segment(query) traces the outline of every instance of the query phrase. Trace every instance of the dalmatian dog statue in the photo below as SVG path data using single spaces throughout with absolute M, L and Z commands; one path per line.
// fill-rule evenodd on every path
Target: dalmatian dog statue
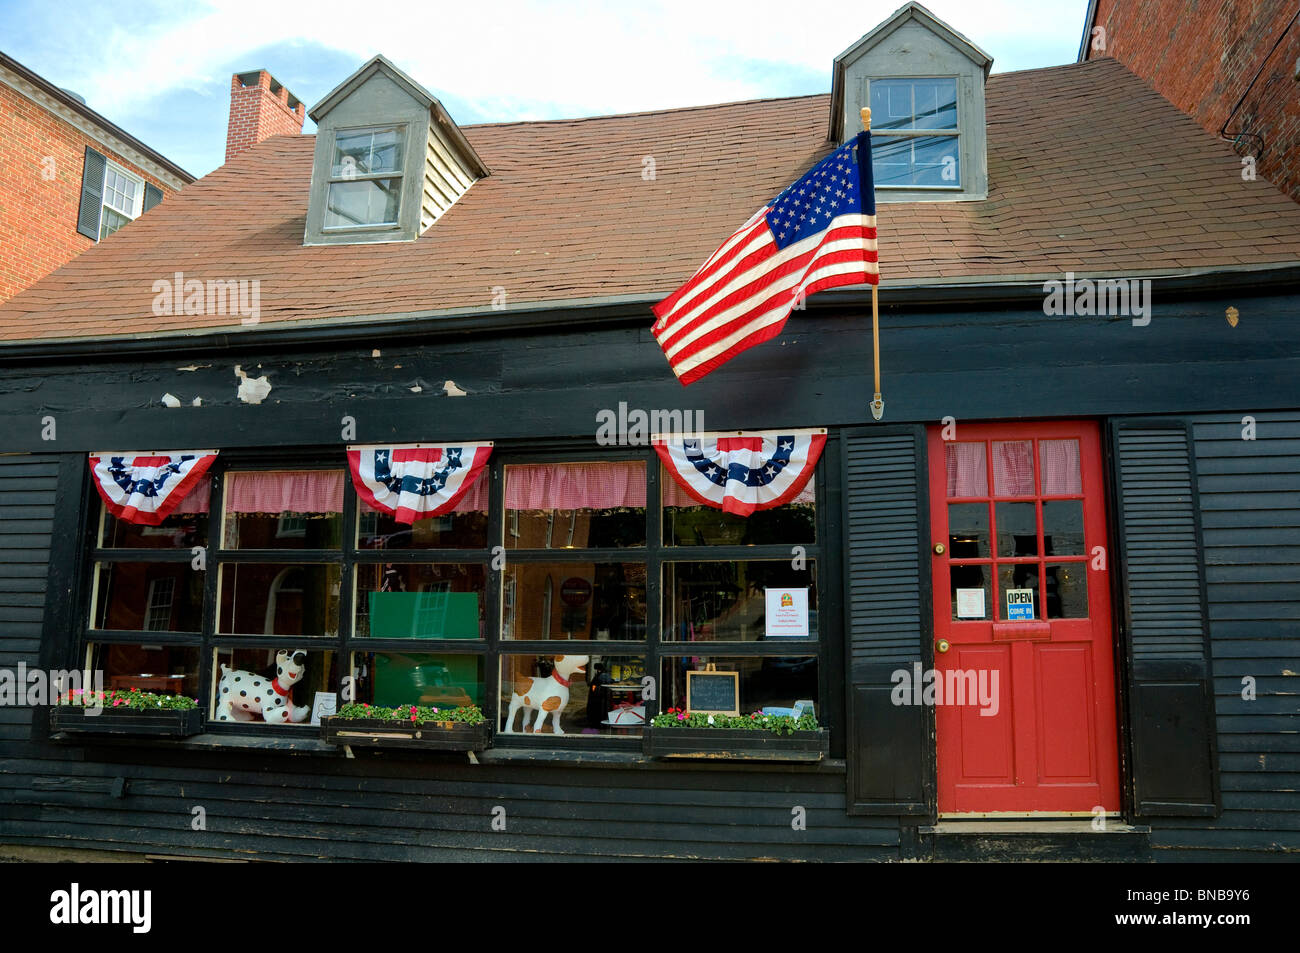
M 527 724 L 532 710 L 538 710 L 538 716 L 531 730 L 534 734 L 541 731 L 548 714 L 552 714 L 552 730 L 555 735 L 564 735 L 560 719 L 570 699 L 570 680 L 574 674 L 585 672 L 583 667 L 589 660 L 589 656 L 555 656 L 552 674 L 545 677 L 516 676 L 505 731 L 512 734 L 516 712 L 522 708 L 524 713 L 520 723 L 524 731 L 529 731 Z
M 250 671 L 234 670 L 223 664 L 218 689 L 217 721 L 254 721 L 259 713 L 267 723 L 277 724 L 298 723 L 306 721 L 310 715 L 310 707 L 294 706 L 291 691 L 304 673 L 307 655 L 303 650 L 279 650 L 276 655 L 277 674 L 273 680 Z

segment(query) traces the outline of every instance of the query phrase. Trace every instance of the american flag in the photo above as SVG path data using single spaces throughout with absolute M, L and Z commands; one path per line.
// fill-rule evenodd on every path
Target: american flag
M 791 310 L 806 296 L 831 287 L 879 282 L 875 210 L 869 133 L 865 131 L 827 157 L 760 210 L 726 240 L 683 286 L 652 309 L 657 319 L 653 331 L 682 385 L 698 380 L 740 352 L 779 334 Z

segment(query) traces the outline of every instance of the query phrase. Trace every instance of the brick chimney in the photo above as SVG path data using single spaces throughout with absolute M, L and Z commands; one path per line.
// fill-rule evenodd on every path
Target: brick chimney
M 231 84 L 231 100 L 225 157 L 226 161 L 271 136 L 284 134 L 293 135 L 301 133 L 305 115 L 305 106 L 265 70 L 233 74 Z

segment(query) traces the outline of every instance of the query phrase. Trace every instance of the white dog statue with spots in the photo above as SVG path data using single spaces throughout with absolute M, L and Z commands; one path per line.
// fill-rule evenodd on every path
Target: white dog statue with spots
M 512 734 L 516 711 L 524 710 L 521 726 L 526 732 L 531 710 L 539 711 L 536 721 L 531 730 L 538 734 L 543 727 L 548 714 L 552 714 L 552 732 L 557 735 L 564 735 L 560 719 L 570 699 L 570 682 L 573 675 L 584 672 L 583 666 L 588 662 L 589 656 L 555 656 L 552 674 L 545 677 L 516 676 L 505 731 Z
M 277 674 L 274 679 L 248 671 L 234 670 L 223 664 L 218 689 L 217 721 L 253 722 L 260 713 L 265 722 L 275 724 L 302 723 L 310 717 L 310 707 L 294 706 L 291 692 L 305 671 L 307 653 L 301 650 L 279 650 L 276 655 Z

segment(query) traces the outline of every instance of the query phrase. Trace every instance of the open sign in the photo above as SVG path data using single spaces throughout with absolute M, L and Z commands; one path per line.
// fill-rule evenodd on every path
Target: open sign
M 1007 611 L 1006 618 L 1010 620 L 1032 620 L 1034 616 L 1034 589 L 1010 589 L 1005 591 Z

